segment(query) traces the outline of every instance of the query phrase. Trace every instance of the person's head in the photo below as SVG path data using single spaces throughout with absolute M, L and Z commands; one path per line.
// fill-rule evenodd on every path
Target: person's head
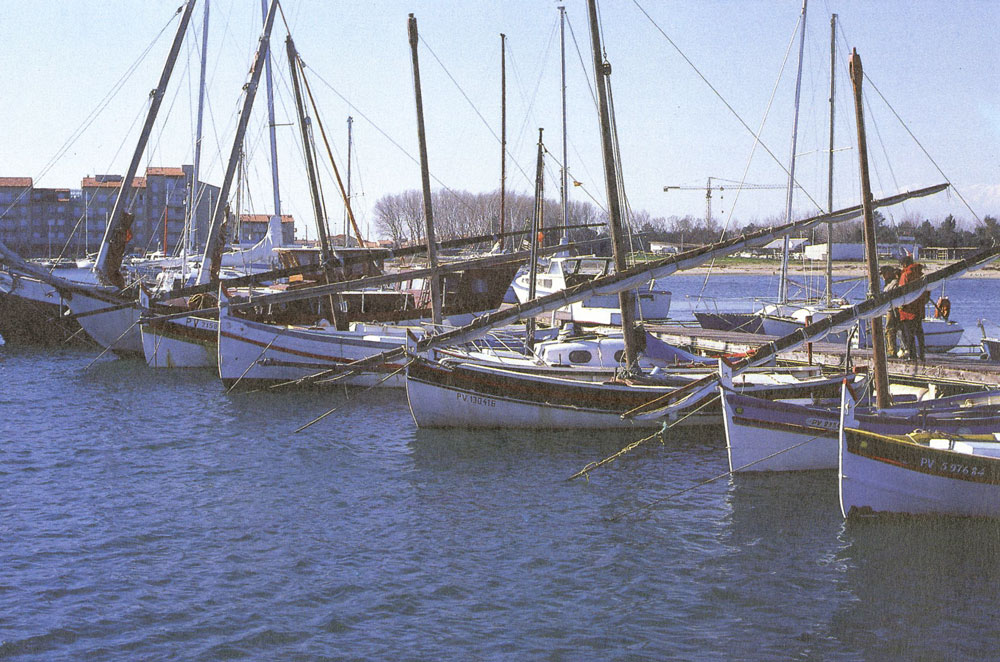
M 899 263 L 902 268 L 905 268 L 912 264 L 913 264 L 913 257 L 908 253 L 900 257 Z

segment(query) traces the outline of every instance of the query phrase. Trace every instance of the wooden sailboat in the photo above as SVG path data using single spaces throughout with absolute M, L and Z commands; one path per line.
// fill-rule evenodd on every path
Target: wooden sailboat
M 727 385 L 727 370 L 723 365 L 720 389 L 724 412 L 731 471 L 781 471 L 837 468 L 836 441 L 840 416 L 835 404 L 774 403 L 745 397 L 734 393 Z M 886 358 L 879 317 L 865 314 L 871 320 L 874 343 L 876 404 L 860 410 L 854 421 L 864 429 L 893 434 L 907 433 L 917 429 L 930 429 L 947 433 L 1000 431 L 1000 411 L 994 406 L 1000 399 L 999 391 L 916 403 L 892 404 L 886 372 Z M 865 218 L 864 229 L 869 282 L 869 300 L 892 300 L 895 290 L 879 295 L 878 266 L 869 186 L 860 90 L 860 60 L 855 53 L 852 57 L 852 77 L 854 81 Z M 946 280 L 939 275 L 950 267 L 929 276 L 923 286 Z M 845 393 L 853 408 L 858 398 L 845 385 Z M 907 292 L 902 298 L 912 298 L 914 292 Z

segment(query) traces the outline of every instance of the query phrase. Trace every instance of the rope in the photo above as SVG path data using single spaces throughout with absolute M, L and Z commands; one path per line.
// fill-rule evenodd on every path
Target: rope
M 713 477 L 698 483 L 685 489 L 674 492 L 663 497 L 628 511 L 623 512 L 608 518 L 608 521 L 616 522 L 626 517 L 683 494 L 726 477 L 781 454 L 793 450 L 822 437 L 814 436 L 804 441 L 787 448 L 777 451 L 764 457 Z
M 120 340 L 130 331 L 135 327 L 138 322 L 138 319 L 128 327 L 111 343 L 100 352 L 84 369 L 88 369 L 102 357 Z
M 280 331 L 275 334 L 271 341 L 263 348 L 254 361 L 250 362 L 247 367 L 236 381 L 227 389 L 226 394 L 231 393 L 242 380 L 254 365 L 262 358 L 264 354 L 273 344 L 281 334 Z
M 350 401 L 350 397 L 347 402 L 328 411 L 316 418 L 295 430 L 294 433 L 298 433 L 320 421 L 342 408 L 347 406 Z M 412 359 L 396 370 L 379 380 L 379 381 L 363 390 L 359 395 L 362 395 L 375 388 L 407 368 L 412 363 Z
M 582 476 L 586 476 L 589 481 L 589 472 L 600 467 L 610 463 L 636 448 L 640 445 L 658 436 L 661 436 L 672 428 L 696 413 L 719 398 L 718 395 L 707 400 L 696 408 L 668 425 L 664 422 L 660 430 L 653 434 L 628 445 L 612 455 L 598 462 L 589 464 L 579 471 L 565 480 L 569 481 Z

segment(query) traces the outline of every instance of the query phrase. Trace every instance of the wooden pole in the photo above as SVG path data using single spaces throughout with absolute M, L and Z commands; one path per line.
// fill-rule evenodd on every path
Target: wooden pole
M 853 88 L 857 127 L 861 182 L 864 236 L 869 287 L 868 296 L 872 297 L 880 290 L 877 253 L 877 240 L 875 235 L 873 199 L 870 184 L 862 94 L 863 70 L 860 57 L 854 48 L 850 60 L 850 74 Z M 876 405 L 881 408 L 891 404 L 888 386 L 885 343 L 881 316 L 870 319 L 873 348 L 873 361 L 875 369 Z
M 610 115 L 605 77 L 610 75 L 610 65 L 605 62 L 602 53 L 596 7 L 596 0 L 588 0 L 588 8 L 592 41 L 593 59 L 598 97 L 602 143 L 602 148 L 609 214 L 609 223 L 613 247 L 616 272 L 621 273 L 627 269 L 626 248 L 623 236 L 622 218 L 616 166 L 611 132 Z M 635 291 L 619 292 L 619 302 L 624 340 L 626 369 L 630 372 L 638 372 L 638 358 L 634 335 L 635 331 Z
M 501 33 L 501 145 L 501 167 L 499 232 L 501 236 L 505 233 L 505 195 L 506 173 L 506 82 L 505 49 L 505 34 Z
M 542 139 L 543 129 L 539 127 L 539 134 L 536 167 L 534 210 L 532 222 L 531 247 L 529 262 L 528 300 L 536 298 L 537 263 L 539 246 L 539 235 L 543 222 L 544 194 L 544 147 Z M 526 336 L 525 345 L 530 350 L 534 344 L 535 318 L 531 317 L 526 320 Z
M 831 14 L 831 61 L 830 84 L 830 114 L 828 184 L 828 211 L 833 211 L 833 183 L 834 149 L 835 127 L 834 129 L 835 103 L 836 31 L 837 14 Z M 827 222 L 827 231 L 826 294 L 826 303 L 828 307 L 832 306 L 833 293 L 832 289 L 833 277 L 832 253 L 833 249 L 833 222 Z
M 432 303 L 432 322 L 438 326 L 442 321 L 440 284 L 437 272 L 438 264 L 434 231 L 428 161 L 419 71 L 418 50 L 418 35 L 416 17 L 411 12 L 408 22 L 408 34 L 411 48 L 419 146 L 428 260 L 433 274 L 430 278 L 430 284 Z

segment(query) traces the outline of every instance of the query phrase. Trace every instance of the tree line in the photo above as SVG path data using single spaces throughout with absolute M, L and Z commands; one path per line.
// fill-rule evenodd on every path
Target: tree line
M 969 230 L 953 214 L 937 221 L 911 216 L 892 223 L 881 211 L 875 210 L 876 236 L 881 243 L 899 243 L 901 238 L 912 238 L 921 246 L 952 247 L 985 247 L 1000 239 L 1000 224 L 996 217 L 989 215 Z M 500 192 L 476 193 L 465 191 L 439 190 L 432 193 L 435 234 L 438 240 L 496 233 L 500 230 Z M 652 240 L 688 246 L 711 243 L 719 240 L 724 229 L 717 219 L 689 216 L 654 217 L 643 209 L 630 214 L 629 225 L 639 238 L 633 244 L 633 250 L 640 250 Z M 424 234 L 423 197 L 418 189 L 382 196 L 374 205 L 374 227 L 379 236 L 390 240 L 397 245 L 421 242 Z M 534 205 L 533 195 L 508 192 L 505 201 L 505 231 L 530 229 Z M 607 224 L 607 212 L 591 202 L 570 200 L 567 206 L 568 225 Z M 860 220 L 834 225 L 834 243 L 862 243 L 863 237 L 862 224 Z M 546 199 L 543 208 L 543 227 L 561 226 L 563 217 L 560 202 Z M 729 228 L 728 234 L 748 232 L 784 223 L 784 217 L 774 216 Z M 570 232 L 570 241 L 580 241 L 608 234 L 603 227 L 591 229 L 575 229 Z M 809 239 L 821 243 L 826 242 L 826 229 L 820 226 Z

